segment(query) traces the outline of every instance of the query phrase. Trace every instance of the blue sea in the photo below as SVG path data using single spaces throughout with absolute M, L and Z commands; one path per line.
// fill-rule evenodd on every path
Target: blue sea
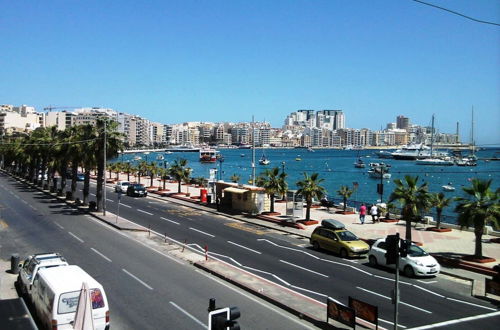
M 315 149 L 313 153 L 305 149 L 255 149 L 257 176 L 267 168 L 279 167 L 284 169 L 288 176 L 287 180 L 290 189 L 296 189 L 296 182 L 302 179 L 304 172 L 311 174 L 316 172 L 324 180 L 322 184 L 328 192 L 329 200 L 341 200 L 336 191 L 343 185 L 351 187 L 357 186 L 356 190 L 349 201 L 350 205 L 357 206 L 362 202 L 370 204 L 380 201 L 380 197 L 376 189 L 380 179 L 370 178 L 367 173 L 368 167 L 361 169 L 354 167 L 354 163 L 360 156 L 365 163 L 376 162 L 384 162 L 391 165 L 391 178 L 383 181 L 384 185 L 384 194 L 381 201 L 386 202 L 395 185 L 393 179 L 404 179 L 405 175 L 418 176 L 421 183 L 428 182 L 430 192 L 443 192 L 442 186 L 451 184 L 457 189 L 453 192 L 444 192 L 447 196 L 451 197 L 463 195 L 462 187 L 469 186 L 471 178 L 493 179 L 493 189 L 497 189 L 500 185 L 500 161 L 486 161 L 482 159 L 499 156 L 500 148 L 490 148 L 478 151 L 476 155 L 479 159 L 476 167 L 442 166 L 434 166 L 416 165 L 414 161 L 386 159 L 380 159 L 374 154 L 379 150 L 347 150 Z M 144 160 L 157 162 L 160 166 L 164 166 L 165 161 L 170 163 L 177 159 L 184 158 L 188 160 L 188 166 L 193 169 L 192 177 L 204 176 L 208 178 L 210 168 L 216 168 L 222 172 L 222 179 L 228 182 L 233 174 L 240 175 L 240 183 L 246 183 L 251 180 L 252 172 L 251 164 L 252 160 L 252 149 L 219 149 L 224 162 L 205 164 L 198 162 L 198 152 L 188 152 L 167 154 L 163 153 L 138 154 L 125 154 L 114 160 L 137 162 L 133 157 L 140 156 Z M 445 222 L 455 223 L 456 216 L 453 212 L 453 205 L 444 210 Z M 271 163 L 265 166 L 258 164 L 258 160 L 264 152 Z M 163 161 L 157 160 L 160 155 L 164 157 Z

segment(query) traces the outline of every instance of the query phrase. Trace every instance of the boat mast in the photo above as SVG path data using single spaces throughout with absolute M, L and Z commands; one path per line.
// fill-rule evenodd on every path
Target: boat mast
M 433 158 L 433 145 L 434 129 L 434 113 L 432 116 L 431 134 L 431 141 L 430 154 L 430 158 Z
M 474 108 L 472 105 L 472 115 L 471 132 L 471 142 L 472 154 L 474 157 L 475 152 L 475 148 L 474 133 Z

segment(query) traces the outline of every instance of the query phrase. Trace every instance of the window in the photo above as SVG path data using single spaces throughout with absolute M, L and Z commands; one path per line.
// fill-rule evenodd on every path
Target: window
M 385 242 L 380 242 L 377 247 L 378 248 L 382 249 L 383 250 L 387 250 L 387 243 Z
M 80 290 L 74 291 L 61 294 L 59 298 L 58 313 L 59 314 L 71 313 L 76 312 L 80 295 Z M 103 295 L 100 289 L 94 288 L 95 289 L 90 289 L 90 293 L 92 305 L 93 310 L 94 309 L 102 308 L 106 306 L 105 305 Z

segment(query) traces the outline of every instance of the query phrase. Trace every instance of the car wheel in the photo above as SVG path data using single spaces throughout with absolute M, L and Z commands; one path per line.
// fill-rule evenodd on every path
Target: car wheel
M 404 272 L 405 276 L 410 277 L 414 277 L 415 274 L 413 268 L 411 266 L 407 265 L 406 267 L 405 265 Z
M 320 248 L 319 243 L 316 241 L 314 241 L 312 245 L 314 246 L 312 247 L 316 250 L 319 250 Z
M 378 264 L 377 260 L 375 256 L 371 255 L 370 257 L 369 255 L 369 264 L 374 267 L 378 265 Z
M 343 247 L 340 251 L 340 257 L 343 258 L 347 258 L 348 256 L 347 250 L 344 248 Z

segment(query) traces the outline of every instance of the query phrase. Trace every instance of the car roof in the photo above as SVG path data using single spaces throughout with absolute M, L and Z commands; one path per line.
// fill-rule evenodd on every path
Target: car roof
M 98 282 L 82 269 L 78 266 L 74 265 L 69 265 L 71 266 L 59 267 L 47 268 L 40 270 L 39 275 L 44 277 L 48 285 L 56 291 L 61 292 L 73 291 L 81 289 L 83 281 L 87 282 L 90 288 L 102 288 L 101 284 Z

